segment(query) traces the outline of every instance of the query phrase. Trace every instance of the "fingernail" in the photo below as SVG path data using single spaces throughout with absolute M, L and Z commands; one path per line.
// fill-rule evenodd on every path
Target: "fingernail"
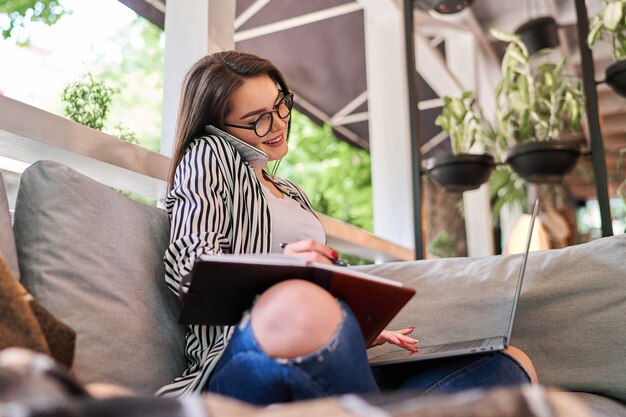
M 339 256 L 337 252 L 334 251 L 331 253 L 331 257 L 334 259 L 339 259 Z
M 415 326 L 411 326 L 409 329 L 412 331 L 415 330 L 416 327 Z

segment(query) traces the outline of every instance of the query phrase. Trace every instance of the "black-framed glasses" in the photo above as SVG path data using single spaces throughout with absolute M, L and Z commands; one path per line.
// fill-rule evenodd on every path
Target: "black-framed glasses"
M 253 130 L 257 136 L 264 137 L 269 134 L 272 128 L 274 119 L 273 114 L 275 113 L 280 119 L 285 120 L 290 116 L 293 105 L 293 93 L 286 93 L 276 105 L 272 111 L 262 113 L 254 122 L 247 126 L 224 123 L 227 126 L 250 130 Z

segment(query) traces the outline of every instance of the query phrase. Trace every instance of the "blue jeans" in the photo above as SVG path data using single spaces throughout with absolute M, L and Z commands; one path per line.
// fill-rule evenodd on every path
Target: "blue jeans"
M 340 301 L 344 317 L 337 331 L 325 346 L 308 355 L 292 359 L 279 359 L 268 356 L 259 346 L 252 331 L 249 313 L 245 315 L 218 362 L 209 381 L 207 391 L 236 398 L 251 403 L 261 405 L 352 393 L 357 394 L 373 394 L 383 390 L 410 389 L 417 390 L 417 394 L 437 392 L 451 392 L 469 388 L 528 383 L 530 378 L 516 361 L 502 353 L 469 356 L 433 362 L 425 366 L 418 362 L 400 367 L 394 366 L 376 368 L 376 377 L 367 361 L 366 349 L 358 322 L 347 305 Z

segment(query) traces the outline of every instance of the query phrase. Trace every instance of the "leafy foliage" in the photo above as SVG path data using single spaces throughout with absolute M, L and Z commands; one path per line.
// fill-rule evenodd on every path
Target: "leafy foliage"
M 517 206 L 523 206 L 527 200 L 527 186 L 524 180 L 515 173 L 511 169 L 508 165 L 503 165 L 497 167 L 490 177 L 488 183 L 489 198 L 492 203 L 492 218 L 495 223 L 499 217 L 500 212 L 504 205 L 507 204 L 512 207 Z
M 445 230 L 441 230 L 430 243 L 428 246 L 428 252 L 438 257 L 443 258 L 453 257 L 457 256 L 456 249 L 455 251 L 456 240 L 455 236 L 454 236 Z
M 495 145 L 498 150 L 503 150 L 514 144 L 530 141 L 556 140 L 567 129 L 577 132 L 581 130 L 584 98 L 580 80 L 565 70 L 566 59 L 562 58 L 558 63 L 547 62 L 534 66 L 532 61 L 551 51 L 546 49 L 530 57 L 526 47 L 519 36 L 493 29 L 491 34 L 498 39 L 509 43 L 502 61 L 502 78 L 496 89 L 497 118 Z
M 487 145 L 488 141 L 490 128 L 484 119 L 482 109 L 477 105 L 473 92 L 465 92 L 458 98 L 444 97 L 444 105 L 442 111 L 435 120 L 435 124 L 439 126 L 449 135 L 453 154 L 468 153 L 475 144 L 480 144 Z
M 319 127 L 304 115 L 294 110 L 292 114 L 292 124 L 289 145 L 290 151 L 280 164 L 277 174 L 295 182 L 307 193 L 315 209 L 336 219 L 347 222 L 371 232 L 373 228 L 372 194 L 371 185 L 370 156 L 368 152 L 354 147 L 336 138 L 329 125 Z
M 137 134 L 129 128 L 121 123 L 119 123 L 114 127 L 115 131 L 113 135 L 129 143 L 140 145 L 139 139 Z
M 80 80 L 65 87 L 62 93 L 62 100 L 65 104 L 64 111 L 65 115 L 74 121 L 80 123 L 97 130 L 102 130 L 108 115 L 113 96 L 120 91 L 115 88 L 111 87 L 101 81 L 96 81 L 91 73 L 88 72 L 82 76 Z
M 622 0 L 602 0 L 603 8 L 595 15 L 591 19 L 589 34 L 587 40 L 587 44 L 591 47 L 607 33 L 610 37 L 614 61 L 626 60 L 626 1 Z
M 2 36 L 5 40 L 21 29 L 25 29 L 26 25 L 30 22 L 38 22 L 52 25 L 58 21 L 63 15 L 70 12 L 58 1 L 54 0 L 3 0 L 0 3 L 0 16 L 6 16 L 7 25 L 0 28 L 2 31 Z M 19 41 L 22 44 L 28 44 L 29 36 L 21 35 Z
M 163 39 L 164 35 L 161 29 L 142 18 L 137 18 L 111 42 L 118 45 L 122 60 L 112 62 L 104 55 L 97 56 L 94 65 L 99 65 L 98 77 L 106 80 L 123 93 L 115 97 L 111 105 L 110 120 L 121 121 L 139 133 L 136 143 L 148 149 L 158 152 L 160 148 L 163 80 L 163 64 L 164 58 Z M 117 129 L 113 125 L 108 129 Z

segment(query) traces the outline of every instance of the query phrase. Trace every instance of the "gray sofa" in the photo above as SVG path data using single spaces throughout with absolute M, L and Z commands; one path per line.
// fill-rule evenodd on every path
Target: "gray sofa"
M 58 163 L 43 161 L 33 165 L 22 175 L 14 219 L 14 238 L 7 219 L 4 189 L 0 189 L 0 250 L 21 281 L 41 304 L 77 331 L 75 372 L 82 382 L 108 382 L 128 387 L 139 393 L 150 394 L 184 370 L 184 329 L 176 323 L 178 304 L 163 282 L 162 255 L 168 243 L 168 218 L 163 210 L 136 202 Z M 513 334 L 513 344 L 522 349 L 534 360 L 542 385 L 570 391 L 590 407 L 596 416 L 626 416 L 626 261 L 626 234 L 564 249 L 531 253 Z M 507 325 L 494 313 L 510 308 L 510 297 L 521 257 L 513 255 L 394 263 L 357 267 L 371 273 L 401 281 L 416 288 L 417 295 L 396 318 L 390 327 L 416 326 L 416 335 L 424 344 L 448 341 L 455 334 L 489 335 L 491 329 Z M 452 324 L 442 325 L 442 316 L 457 318 Z M 372 353 L 390 348 L 383 345 Z

